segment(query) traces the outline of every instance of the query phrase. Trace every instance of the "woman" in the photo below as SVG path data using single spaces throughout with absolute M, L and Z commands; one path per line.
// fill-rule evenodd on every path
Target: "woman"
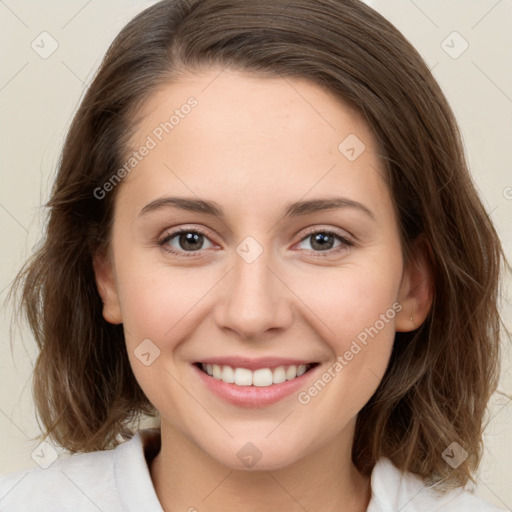
M 50 216 L 43 246 L 19 276 L 23 305 L 41 350 L 34 374 L 35 399 L 47 436 L 71 452 L 88 452 L 55 462 L 49 468 L 14 474 L 0 481 L 3 510 L 232 510 L 342 510 L 350 512 L 396 510 L 497 510 L 464 488 L 480 462 L 482 424 L 486 406 L 497 381 L 499 333 L 497 298 L 502 248 L 468 173 L 455 120 L 442 93 L 423 60 L 399 32 L 377 13 L 357 0 L 308 0 L 247 2 L 240 0 L 164 0 L 145 10 L 124 28 L 112 45 L 79 108 L 67 138 L 49 206 Z M 133 421 L 141 414 L 160 415 L 160 428 L 133 432 Z

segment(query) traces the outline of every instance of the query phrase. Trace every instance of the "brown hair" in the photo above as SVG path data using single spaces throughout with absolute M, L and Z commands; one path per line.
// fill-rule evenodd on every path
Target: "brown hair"
M 500 318 L 498 308 L 499 276 L 504 257 L 500 242 L 468 173 L 457 124 L 447 101 L 422 58 L 393 25 L 359 0 L 167 0 L 155 4 L 135 17 L 119 34 L 108 51 L 75 116 L 63 148 L 59 169 L 49 202 L 49 219 L 43 244 L 18 275 L 14 288 L 22 288 L 21 302 L 40 350 L 34 373 L 34 397 L 46 434 L 73 452 L 107 449 L 133 434 L 129 427 L 138 415 L 156 413 L 133 376 L 124 344 L 123 327 L 109 324 L 102 318 L 102 303 L 95 284 L 91 255 L 108 246 L 116 189 L 99 201 L 93 193 L 122 167 L 135 126 L 134 117 L 147 99 L 160 87 L 179 79 L 181 73 L 215 65 L 256 73 L 263 77 L 300 77 L 311 81 L 358 109 L 376 136 L 398 213 L 404 254 L 408 254 L 411 244 L 420 234 L 429 243 L 435 291 L 434 301 L 427 320 L 412 333 L 397 333 L 389 367 L 376 393 L 358 414 L 353 451 L 354 464 L 368 475 L 379 457 L 386 456 L 398 467 L 418 474 L 428 480 L 441 480 L 456 485 L 464 484 L 479 464 L 482 446 L 482 426 L 488 400 L 496 387 L 499 369 Z M 440 457 L 444 449 L 456 440 L 470 455 L 455 471 Z

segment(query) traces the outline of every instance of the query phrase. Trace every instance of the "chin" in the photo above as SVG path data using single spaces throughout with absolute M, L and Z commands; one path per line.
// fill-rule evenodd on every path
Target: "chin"
M 239 437 L 232 439 L 228 443 L 221 447 L 203 447 L 203 450 L 207 453 L 219 463 L 233 470 L 256 471 L 272 471 L 282 469 L 296 462 L 306 455 L 304 440 L 299 444 L 292 443 L 283 436 L 274 440 L 265 439 L 265 436 L 253 437 L 251 441 L 246 437 Z

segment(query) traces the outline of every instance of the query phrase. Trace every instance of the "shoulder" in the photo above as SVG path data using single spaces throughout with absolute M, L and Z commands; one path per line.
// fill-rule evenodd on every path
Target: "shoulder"
M 439 493 L 431 487 L 426 486 L 418 476 L 411 473 L 403 473 L 386 458 L 381 458 L 375 466 L 371 476 L 372 498 L 367 512 L 382 512 L 392 510 L 399 510 L 403 512 L 431 512 L 435 511 L 442 512 L 503 512 L 503 509 L 498 508 L 475 495 L 469 489 L 463 488 L 445 493 Z
M 125 506 L 125 501 L 130 498 L 130 494 L 140 490 L 144 498 L 156 499 L 149 472 L 145 459 L 140 433 L 137 433 L 132 439 L 123 443 L 114 449 L 73 455 L 58 459 L 46 469 L 39 467 L 13 473 L 0 478 L 0 509 L 4 512 L 64 512 L 68 511 L 83 512 L 106 510 L 114 512 L 133 509 Z M 147 510 L 160 512 L 162 508 L 151 508 Z
M 116 449 L 73 455 L 58 459 L 46 469 L 39 467 L 10 474 L 0 479 L 0 509 L 5 512 L 45 510 L 76 510 L 121 510 L 116 494 L 114 472 Z

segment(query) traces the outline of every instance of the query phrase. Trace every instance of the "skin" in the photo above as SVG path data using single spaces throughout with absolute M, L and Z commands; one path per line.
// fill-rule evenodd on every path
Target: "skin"
M 415 329 L 424 321 L 431 304 L 430 275 L 420 250 L 408 265 L 403 261 L 397 219 L 373 135 L 358 113 L 313 83 L 300 79 L 262 78 L 232 70 L 209 69 L 183 77 L 154 94 L 144 106 L 131 146 L 138 149 L 153 130 L 192 95 L 199 103 L 125 178 L 117 193 L 109 257 L 98 253 L 94 259 L 96 279 L 104 304 L 105 320 L 124 324 L 128 354 L 137 381 L 161 415 L 162 449 L 149 467 L 159 500 L 166 511 L 201 510 L 285 511 L 311 510 L 357 512 L 366 510 L 371 494 L 369 479 L 358 472 L 350 459 L 356 416 L 375 391 L 388 365 L 395 332 Z M 191 363 L 211 357 L 237 355 L 252 358 L 267 356 L 294 357 L 321 363 L 315 374 L 319 378 L 360 334 L 398 301 L 402 308 L 307 406 L 299 403 L 295 393 L 270 406 L 254 409 L 233 405 L 214 395 L 199 379 Z M 373 213 L 374 219 L 356 208 L 338 208 L 282 219 L 283 207 L 290 202 L 337 196 L 359 202 Z M 152 201 L 169 195 L 214 201 L 224 210 L 225 218 L 167 207 L 140 216 L 141 209 Z M 206 231 L 190 258 L 178 235 L 166 243 L 186 256 L 172 255 L 157 243 L 160 238 L 179 226 Z M 327 228 L 353 240 L 349 247 L 335 238 L 326 251 L 315 245 L 307 229 L 317 233 Z M 355 134 L 367 147 L 352 163 L 337 148 L 349 134 Z M 260 257 L 248 264 L 235 250 L 247 236 L 253 237 L 263 249 Z M 146 367 L 133 352 L 148 337 L 160 349 L 160 356 Z M 248 470 L 236 454 L 249 441 L 263 454 L 257 464 Z

